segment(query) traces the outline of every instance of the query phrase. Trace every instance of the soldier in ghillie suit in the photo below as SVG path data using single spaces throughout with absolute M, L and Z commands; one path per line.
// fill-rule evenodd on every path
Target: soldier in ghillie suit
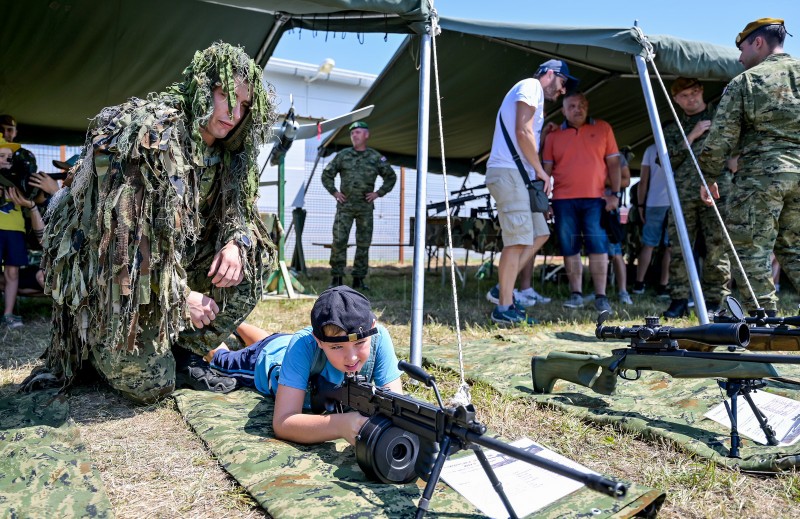
M 770 255 L 772 251 L 796 287 L 800 287 L 800 136 L 798 129 L 800 113 L 800 61 L 783 52 L 783 43 L 787 32 L 782 19 L 764 18 L 749 23 L 734 41 L 741 52 L 739 60 L 747 70 L 731 80 L 719 103 L 718 109 L 698 160 L 704 171 L 708 171 L 712 196 L 719 197 L 718 185 L 710 183 L 717 180 L 723 160 L 739 151 L 738 169 L 734 176 L 734 184 L 728 206 L 727 229 L 760 305 L 773 315 L 777 310 L 777 298 L 771 272 Z M 734 276 L 741 290 L 745 287 L 739 271 L 735 268 Z M 708 195 L 701 186 L 701 197 L 707 199 Z M 748 305 L 752 310 L 754 302 L 747 300 Z
M 323 171 L 322 183 L 325 188 L 337 201 L 337 210 L 334 221 L 330 263 L 333 277 L 331 286 L 342 285 L 347 258 L 347 244 L 354 220 L 356 223 L 356 251 L 353 268 L 353 288 L 367 290 L 364 280 L 368 272 L 369 250 L 372 241 L 374 200 L 391 192 L 396 182 L 396 175 L 385 157 L 375 150 L 366 146 L 369 136 L 368 124 L 361 121 L 352 124 L 349 129 L 353 147 L 341 150 Z M 382 186 L 375 192 L 375 183 L 379 175 L 383 180 Z M 340 188 L 335 187 L 335 178 L 338 172 L 340 176 Z
M 46 365 L 23 382 L 23 390 L 46 384 L 68 384 L 87 360 L 111 386 L 133 401 L 152 402 L 170 393 L 175 388 L 176 363 L 173 349 L 204 354 L 227 338 L 260 299 L 263 277 L 272 267 L 274 248 L 259 217 L 255 203 L 258 190 L 257 150 L 266 140 L 275 117 L 274 94 L 262 85 L 262 70 L 241 48 L 217 42 L 208 49 L 196 52 L 180 83 L 172 84 L 166 91 L 105 109 L 91 122 L 82 158 L 71 170 L 72 182 L 52 201 L 44 240 L 46 289 L 54 299 L 52 340 L 46 352 Z

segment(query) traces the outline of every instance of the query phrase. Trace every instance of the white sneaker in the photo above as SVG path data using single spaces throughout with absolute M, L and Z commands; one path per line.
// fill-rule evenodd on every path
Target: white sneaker
M 520 294 L 520 296 L 525 296 L 529 298 L 535 299 L 536 302 L 540 304 L 545 304 L 551 302 L 551 298 L 546 297 L 536 292 L 534 288 L 530 288 L 525 290 L 517 292 L 515 289 L 515 294 Z
M 513 297 L 515 302 L 527 308 L 533 306 L 537 303 L 537 299 L 532 295 L 524 293 L 514 289 L 513 293 Z

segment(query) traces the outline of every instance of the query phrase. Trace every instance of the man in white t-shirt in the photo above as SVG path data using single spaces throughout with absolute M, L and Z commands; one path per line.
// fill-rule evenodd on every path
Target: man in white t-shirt
M 556 101 L 559 96 L 576 87 L 578 80 L 570 75 L 568 65 L 563 60 L 549 60 L 541 65 L 532 78 L 524 79 L 512 87 L 503 100 L 496 121 L 491 153 L 487 163 L 486 184 L 497 205 L 498 217 L 502 232 L 504 245 L 499 264 L 499 284 L 489 293 L 496 292 L 498 303 L 491 315 L 492 321 L 503 324 L 532 323 L 521 306 L 515 304 L 513 296 L 514 284 L 518 274 L 549 237 L 549 231 L 543 213 L 531 213 L 527 188 L 503 133 L 502 124 L 511 140 L 524 168 L 531 179 L 542 179 L 545 183 L 545 191 L 549 196 L 551 189 L 550 178 L 542 167 L 539 156 L 540 142 L 544 119 L 544 100 Z
M 641 164 L 640 181 L 638 185 L 638 202 L 639 212 L 643 225 L 641 236 L 642 247 L 638 256 L 637 276 L 632 293 L 637 294 L 643 294 L 645 290 L 644 280 L 649 266 L 654 248 L 662 244 L 667 247 L 662 261 L 661 278 L 661 291 L 665 293 L 667 283 L 669 279 L 669 270 L 670 254 L 668 233 L 666 231 L 666 222 L 670 206 L 665 173 L 661 166 L 657 151 L 656 145 L 652 144 L 646 150 L 643 156 Z

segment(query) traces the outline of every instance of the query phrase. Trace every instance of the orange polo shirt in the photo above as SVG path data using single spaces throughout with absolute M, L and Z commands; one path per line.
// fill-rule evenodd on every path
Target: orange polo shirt
M 608 175 L 606 158 L 620 154 L 611 127 L 606 121 L 590 119 L 579 128 L 570 127 L 565 121 L 558 130 L 552 132 L 546 137 L 543 154 L 543 163 L 552 163 L 553 191 L 553 199 L 598 198 L 603 197 L 606 179 Z

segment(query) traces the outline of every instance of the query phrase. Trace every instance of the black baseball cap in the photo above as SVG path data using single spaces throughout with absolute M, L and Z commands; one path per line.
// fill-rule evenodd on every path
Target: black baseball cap
M 362 339 L 377 334 L 377 329 L 374 325 L 376 318 L 371 309 L 370 303 L 364 295 L 349 287 L 343 285 L 327 289 L 319 296 L 311 311 L 311 321 L 313 334 L 319 340 L 325 342 L 348 342 Z M 344 330 L 347 335 L 335 336 L 326 336 L 322 328 L 328 324 L 332 324 Z

